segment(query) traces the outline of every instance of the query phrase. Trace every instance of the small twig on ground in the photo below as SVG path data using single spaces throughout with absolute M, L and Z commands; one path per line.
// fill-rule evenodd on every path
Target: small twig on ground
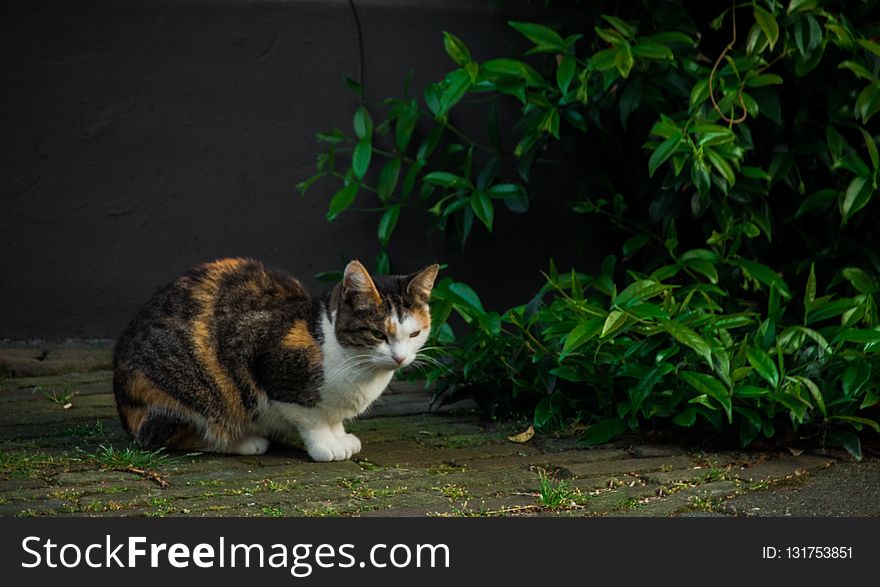
M 116 471 L 133 473 L 156 483 L 160 488 L 165 489 L 170 486 L 170 482 L 163 476 L 156 472 L 129 466 L 125 467 L 118 467 L 114 469 Z

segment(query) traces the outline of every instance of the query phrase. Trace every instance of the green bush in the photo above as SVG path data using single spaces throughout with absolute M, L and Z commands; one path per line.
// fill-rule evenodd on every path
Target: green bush
M 447 32 L 442 40 L 455 68 L 418 98 L 386 99 L 381 121 L 375 124 L 366 103 L 356 109 L 352 134 L 339 130 L 318 135 L 329 147 L 318 159 L 318 174 L 299 185 L 303 192 L 316 180 L 327 176 L 342 182 L 329 205 L 330 221 L 360 198 L 378 211 L 379 271 L 389 271 L 388 247 L 403 206 L 423 210 L 461 247 L 477 224 L 491 232 L 499 205 L 524 214 L 534 191 L 532 168 L 547 162 L 576 173 L 575 187 L 563 197 L 573 213 L 606 218 L 626 239 L 608 245 L 608 256 L 597 275 L 557 270 L 550 261 L 546 284 L 529 303 L 498 313 L 484 310 L 474 289 L 446 277 L 437 285 L 434 305 L 435 337 L 445 356 L 426 376 L 441 389 L 469 388 L 489 411 L 531 410 L 536 426 L 547 429 L 578 421 L 587 424 L 584 441 L 597 444 L 644 425 L 710 428 L 722 434 L 734 433 L 745 447 L 759 437 L 811 436 L 861 456 L 858 431 L 878 431 L 880 355 L 877 179 L 880 162 L 872 119 L 880 109 L 880 48 L 876 18 L 878 2 L 763 1 L 740 4 L 707 18 L 683 2 L 644 0 L 610 15 L 597 12 L 590 30 L 562 31 L 537 23 L 510 22 L 529 44 L 523 55 L 477 61 L 462 40 Z M 463 100 L 485 109 L 487 138 L 476 140 L 451 122 Z M 510 131 L 500 128 L 498 111 L 514 104 L 519 114 Z M 467 326 L 455 332 L 447 319 L 455 312 Z

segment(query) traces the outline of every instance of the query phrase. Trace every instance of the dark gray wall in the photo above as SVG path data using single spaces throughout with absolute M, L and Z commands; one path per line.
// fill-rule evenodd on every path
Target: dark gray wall
M 347 213 L 330 225 L 323 220 L 332 184 L 320 183 L 303 199 L 295 195 L 294 184 L 310 174 L 319 147 L 312 137 L 317 130 L 349 125 L 355 99 L 341 84 L 342 75 L 359 76 L 359 44 L 351 9 L 347 0 L 300 1 L 181 0 L 173 1 L 86 1 L 23 2 L 0 9 L 0 66 L 4 87 L 0 112 L 0 338 L 114 337 L 155 288 L 194 264 L 222 256 L 253 256 L 298 275 L 313 289 L 315 272 L 341 268 L 344 259 L 359 257 L 371 263 L 377 251 L 374 216 Z M 415 69 L 414 87 L 438 78 L 450 65 L 442 49 L 441 30 L 454 30 L 482 60 L 504 53 L 516 38 L 504 23 L 508 17 L 493 1 L 403 1 L 355 0 L 363 31 L 364 75 L 369 99 L 400 94 L 405 73 Z M 576 229 L 556 194 L 536 198 L 534 215 L 501 214 L 495 239 L 478 232 L 466 255 L 451 252 L 439 233 L 426 238 L 420 218 L 404 216 L 391 254 L 397 270 L 407 271 L 434 260 L 450 263 L 453 276 L 475 282 L 492 307 L 523 301 L 541 283 L 537 271 L 550 255 L 582 266 L 590 260 L 589 246 L 568 247 Z M 558 216 L 552 233 L 539 228 Z

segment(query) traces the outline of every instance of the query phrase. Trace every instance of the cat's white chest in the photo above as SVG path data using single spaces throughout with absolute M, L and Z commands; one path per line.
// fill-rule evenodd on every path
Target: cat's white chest
M 377 369 L 371 366 L 366 358 L 340 346 L 336 339 L 333 327 L 326 315 L 322 320 L 323 340 L 322 346 L 324 377 L 320 392 L 322 408 L 334 411 L 344 418 L 351 418 L 363 412 L 388 386 L 393 376 L 393 370 Z

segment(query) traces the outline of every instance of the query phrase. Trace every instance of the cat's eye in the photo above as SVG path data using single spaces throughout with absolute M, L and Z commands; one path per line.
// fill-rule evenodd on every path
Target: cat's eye
M 420 334 L 420 330 L 419 330 L 410 334 L 410 338 L 414 338 L 418 336 Z
M 373 329 L 369 330 L 370 333 L 375 339 L 380 340 L 387 340 L 387 336 L 386 335 L 383 331 L 377 330 L 371 330 Z

